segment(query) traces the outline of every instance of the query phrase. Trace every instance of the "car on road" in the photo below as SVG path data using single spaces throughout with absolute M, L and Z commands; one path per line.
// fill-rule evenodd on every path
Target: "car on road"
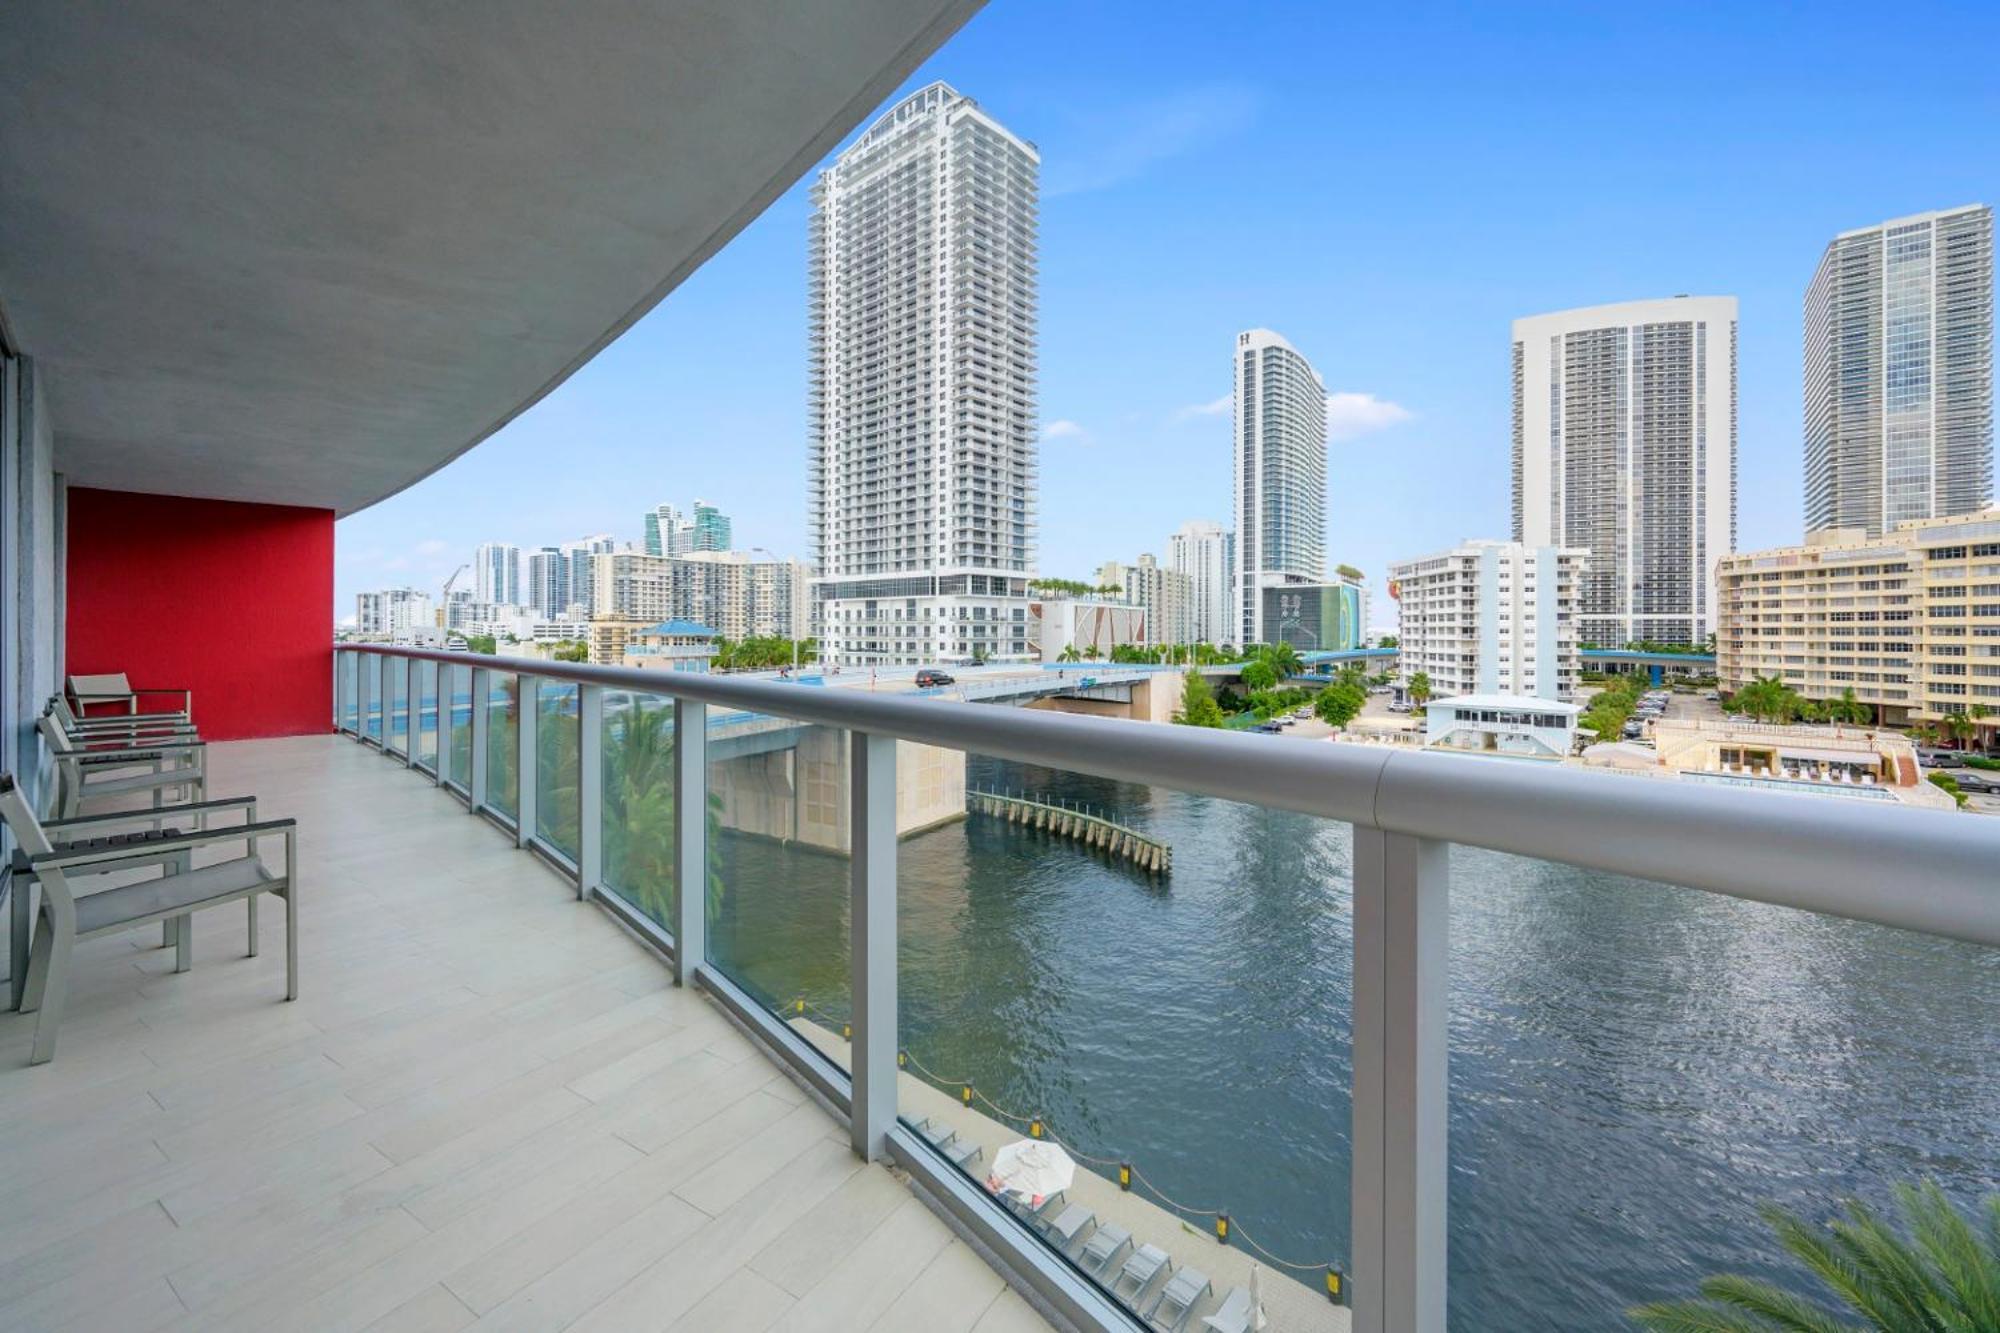
M 916 673 L 915 683 L 920 688 L 947 686 L 955 683 L 955 678 L 946 672 L 932 668 L 923 668 Z

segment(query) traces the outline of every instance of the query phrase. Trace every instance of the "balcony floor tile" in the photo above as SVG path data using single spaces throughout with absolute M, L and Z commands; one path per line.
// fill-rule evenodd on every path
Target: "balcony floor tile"
M 322 736 L 213 745 L 211 794 L 257 793 L 260 817 L 297 816 L 302 867 L 301 999 L 283 1003 L 283 905 L 263 905 L 259 958 L 245 957 L 245 912 L 225 907 L 196 917 L 194 970 L 177 975 L 154 927 L 80 945 L 55 1063 L 26 1068 L 34 1017 L 0 1013 L 0 1327 L 243 1330 L 1044 1328 L 1044 1324 L 885 1168 L 857 1163 L 842 1128 L 699 995 L 673 988 L 664 964 L 538 861 L 421 777 L 346 739 Z

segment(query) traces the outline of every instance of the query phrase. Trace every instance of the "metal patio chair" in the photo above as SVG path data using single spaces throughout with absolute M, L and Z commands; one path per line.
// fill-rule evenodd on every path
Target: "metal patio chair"
M 198 801 L 206 798 L 205 743 L 197 739 L 147 739 L 131 745 L 115 739 L 77 744 L 65 733 L 52 715 L 45 714 L 36 725 L 56 766 L 58 782 L 57 817 L 70 817 L 84 812 L 84 802 L 96 798 L 148 795 L 155 806 L 164 804 L 167 792 L 178 792 L 182 801 Z
M 1184 1266 L 1177 1271 L 1155 1299 L 1146 1319 L 1148 1327 L 1164 1333 L 1181 1333 L 1195 1303 L 1212 1289 L 1210 1279 L 1193 1266 Z
M 1115 1223 L 1106 1222 L 1099 1225 L 1086 1241 L 1078 1257 L 1078 1264 L 1093 1275 L 1101 1276 L 1112 1260 L 1132 1239 L 1130 1231 Z
M 140 714 L 139 701 L 143 696 L 179 696 L 181 706 L 176 710 L 160 710 L 147 716 L 175 717 L 192 722 L 192 690 L 184 687 L 132 687 L 125 673 L 72 674 L 67 679 L 67 690 L 78 716 L 90 716 L 90 707 L 105 705 L 123 708 L 125 715 Z
M 1124 1283 L 1131 1281 L 1133 1285 L 1130 1302 L 1135 1308 L 1140 1297 L 1148 1286 L 1163 1269 L 1172 1271 L 1172 1259 L 1165 1251 L 1151 1244 L 1138 1245 L 1121 1268 L 1111 1287 L 1112 1294 L 1117 1297 Z
M 58 694 L 51 698 L 46 710 L 54 718 L 65 733 L 76 740 L 162 738 L 172 737 L 197 738 L 199 733 L 193 723 L 178 717 L 162 714 L 122 714 L 107 716 L 87 717 L 78 715 L 66 695 Z
M 11 774 L 0 774 L 0 814 L 18 845 L 12 866 L 15 893 L 26 892 L 29 877 L 40 883 L 41 900 L 35 923 L 21 1012 L 40 1011 L 30 1057 L 31 1065 L 51 1060 L 69 983 L 72 951 L 76 942 L 160 921 L 183 920 L 202 909 L 273 892 L 286 901 L 286 1000 L 297 998 L 296 821 L 283 819 L 228 828 L 148 837 L 136 843 L 89 838 L 60 847 L 35 816 Z M 194 850 L 242 842 L 242 854 L 198 867 L 191 864 Z M 261 859 L 258 842 L 265 837 L 282 837 L 284 852 L 281 869 L 274 872 Z M 90 891 L 90 880 L 107 875 L 127 876 L 147 869 L 159 873 Z M 180 970 L 184 970 L 192 933 L 184 925 L 180 931 Z M 254 931 L 249 952 L 256 952 Z

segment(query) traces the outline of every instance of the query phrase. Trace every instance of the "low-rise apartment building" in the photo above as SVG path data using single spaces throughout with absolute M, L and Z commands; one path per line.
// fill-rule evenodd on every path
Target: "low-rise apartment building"
M 1722 690 L 1732 693 L 1760 677 L 1776 676 L 1806 699 L 1835 699 L 1849 688 L 1888 725 L 1936 721 L 1951 715 L 2000 710 L 2000 507 L 1977 513 L 1907 522 L 1876 538 L 1857 528 L 1826 529 L 1810 534 L 1803 545 L 1727 555 L 1718 564 L 1720 617 L 1716 666 Z M 2000 718 L 1976 719 L 1990 736 Z
M 1390 588 L 1399 608 L 1399 684 L 1405 689 L 1419 672 L 1427 676 L 1434 698 L 1466 694 L 1540 697 L 1565 701 L 1573 698 L 1578 676 L 1577 603 L 1588 564 L 1587 550 L 1475 539 L 1448 550 L 1391 565 Z

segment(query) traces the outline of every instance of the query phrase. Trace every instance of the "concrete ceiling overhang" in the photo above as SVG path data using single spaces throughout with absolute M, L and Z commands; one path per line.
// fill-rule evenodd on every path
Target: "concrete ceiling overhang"
M 478 443 L 551 390 L 661 299 L 833 148 L 979 7 L 980 0 L 639 0 L 326 3 L 22 0 L 0 12 L 0 333 L 42 368 L 56 434 L 57 465 L 74 484 L 357 510 L 405 488 Z

